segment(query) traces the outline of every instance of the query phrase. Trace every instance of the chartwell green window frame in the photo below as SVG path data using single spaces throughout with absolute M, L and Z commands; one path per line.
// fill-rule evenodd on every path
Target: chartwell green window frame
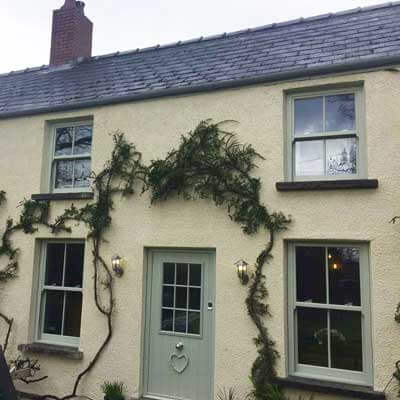
M 365 116 L 364 93 L 363 86 L 348 87 L 347 85 L 343 88 L 339 88 L 323 90 L 315 90 L 309 89 L 305 91 L 288 92 L 286 96 L 286 131 L 285 140 L 286 144 L 285 149 L 285 177 L 286 181 L 311 181 L 334 180 L 343 180 L 362 179 L 367 178 L 366 147 L 365 130 Z M 296 142 L 316 140 L 335 139 L 341 138 L 355 138 L 357 141 L 357 174 L 352 174 L 296 176 L 295 165 L 296 167 L 295 150 L 294 152 Z M 295 137 L 295 101 L 299 99 L 304 99 L 318 97 L 324 97 L 334 95 L 344 95 L 347 94 L 354 94 L 355 100 L 355 131 L 328 131 L 317 133 L 308 134 L 307 137 Z M 325 126 L 325 99 L 323 102 L 323 126 Z M 324 165 L 326 166 L 326 159 L 324 156 Z M 326 147 L 324 144 L 324 155 Z
M 63 292 L 78 292 L 82 293 L 82 300 L 83 298 L 83 281 L 81 288 L 76 288 L 60 286 L 55 287 L 51 286 L 49 287 L 45 285 L 46 262 L 47 258 L 47 245 L 50 243 L 58 243 L 66 245 L 71 244 L 80 244 L 84 245 L 84 249 L 86 249 L 86 245 L 85 240 L 81 240 L 77 239 L 73 240 L 41 240 L 40 245 L 40 252 L 39 269 L 37 291 L 36 311 L 35 322 L 35 329 L 34 342 L 39 343 L 62 345 L 79 348 L 80 342 L 80 337 L 74 337 L 70 336 L 49 334 L 43 332 L 44 324 L 44 311 L 45 307 L 44 296 L 44 292 L 46 289 L 51 290 L 55 290 Z M 64 272 L 65 270 L 65 258 L 66 250 L 64 250 Z M 64 309 L 65 307 L 65 297 L 64 299 Z M 83 269 L 84 267 L 84 261 L 83 263 Z
M 48 168 L 49 172 L 49 188 L 51 193 L 71 193 L 90 192 L 91 190 L 90 184 L 84 187 L 60 188 L 55 188 L 55 180 L 56 176 L 55 169 L 55 165 L 56 161 L 69 160 L 82 160 L 89 159 L 92 166 L 93 129 L 94 126 L 93 121 L 82 119 L 84 120 L 78 120 L 71 122 L 57 123 L 51 124 L 50 149 L 50 155 L 49 160 L 50 160 Z M 73 128 L 75 129 L 81 126 L 90 126 L 92 130 L 92 142 L 91 149 L 90 153 L 70 155 L 66 155 L 56 156 L 55 154 L 57 129 L 64 128 Z
M 290 376 L 313 379 L 341 382 L 351 384 L 361 385 L 373 387 L 373 365 L 372 342 L 371 315 L 370 284 L 369 247 L 367 243 L 353 242 L 316 242 L 310 241 L 304 242 L 296 241 L 287 244 L 288 254 L 288 303 L 288 325 L 288 372 Z M 330 310 L 361 311 L 362 347 L 363 372 L 354 371 L 301 364 L 298 363 L 296 307 L 301 307 Z M 361 306 L 344 306 L 333 304 L 326 304 L 302 302 L 296 302 L 296 247 L 355 247 L 360 249 L 360 282 Z

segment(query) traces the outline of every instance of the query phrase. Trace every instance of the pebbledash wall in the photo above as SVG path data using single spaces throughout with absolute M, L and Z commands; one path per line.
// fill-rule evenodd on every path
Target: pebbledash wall
M 194 128 L 201 119 L 235 120 L 240 123 L 227 126 L 237 132 L 241 141 L 252 143 L 257 151 L 265 157 L 256 172 L 263 181 L 263 201 L 273 210 L 279 210 L 292 215 L 294 220 L 289 230 L 278 236 L 271 265 L 265 267 L 272 317 L 267 323 L 281 355 L 278 365 L 279 376 L 287 376 L 287 290 L 285 241 L 297 239 L 364 241 L 370 244 L 371 298 L 374 389 L 382 391 L 393 371 L 395 361 L 400 358 L 400 328 L 393 319 L 394 309 L 400 298 L 400 227 L 388 223 L 390 219 L 400 212 L 400 87 L 399 72 L 377 71 L 267 85 L 263 85 L 191 95 L 128 103 L 82 110 L 0 120 L 0 189 L 7 190 L 8 200 L 0 218 L 19 215 L 16 206 L 21 199 L 40 192 L 43 154 L 47 150 L 45 140 L 46 123 L 64 119 L 91 116 L 94 122 L 93 135 L 92 166 L 95 171 L 100 169 L 112 150 L 111 131 L 122 130 L 144 155 L 145 161 L 165 156 L 167 151 L 178 144 L 181 135 Z M 244 390 L 250 387 L 248 376 L 257 352 L 251 339 L 257 334 L 245 308 L 246 289 L 239 283 L 233 263 L 241 257 L 252 264 L 266 240 L 264 233 L 248 238 L 227 216 L 226 211 L 218 209 L 210 202 L 201 200 L 190 202 L 177 199 L 150 206 L 148 193 L 117 201 L 112 228 L 106 235 L 109 242 L 104 248 L 106 258 L 116 253 L 128 258 L 124 277 L 116 282 L 117 312 L 115 316 L 115 331 L 111 343 L 93 372 L 82 381 L 80 392 L 95 398 L 100 398 L 100 385 L 105 379 L 125 381 L 130 396 L 136 398 L 140 392 L 144 311 L 145 248 L 149 247 L 200 248 L 216 248 L 216 264 L 215 387 L 234 386 Z M 364 95 L 368 178 L 379 179 L 379 188 L 370 190 L 278 192 L 274 183 L 284 180 L 284 151 L 285 91 L 299 87 L 309 88 L 329 84 L 340 84 L 347 82 L 362 82 Z M 18 383 L 19 390 L 37 393 L 67 394 L 71 390 L 75 377 L 91 358 L 106 335 L 105 321 L 94 307 L 91 256 L 87 247 L 84 274 L 84 294 L 80 348 L 85 355 L 82 361 L 64 359 L 54 356 L 38 355 L 46 381 L 26 386 Z M 19 278 L 7 285 L 0 293 L 0 301 L 4 311 L 16 319 L 10 346 L 13 352 L 18 344 L 31 342 L 33 321 L 32 298 L 34 277 L 38 267 L 35 246 L 37 239 L 51 237 L 47 231 L 41 230 L 33 236 L 18 234 L 13 239 L 21 249 Z M 74 226 L 72 234 L 58 237 L 84 238 L 87 232 L 83 226 Z M 52 202 L 53 216 L 59 214 L 70 202 Z M 327 394 L 314 397 L 328 399 Z M 391 397 L 395 397 L 393 384 Z

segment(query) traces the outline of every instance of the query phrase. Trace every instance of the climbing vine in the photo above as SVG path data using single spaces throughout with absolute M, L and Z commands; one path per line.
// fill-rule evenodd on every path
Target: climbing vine
M 270 315 L 268 305 L 264 303 L 268 293 L 265 284 L 264 266 L 272 257 L 271 253 L 274 245 L 274 237 L 276 233 L 285 229 L 291 220 L 280 212 L 269 212 L 260 199 L 261 180 L 250 175 L 256 167 L 256 160 L 262 158 L 251 145 L 241 145 L 234 134 L 221 130 L 221 124 L 214 124 L 208 121 L 202 121 L 194 131 L 182 137 L 180 146 L 170 152 L 165 159 L 153 161 L 149 167 L 148 186 L 151 190 L 151 202 L 164 201 L 174 194 L 181 196 L 185 199 L 212 199 L 217 206 L 226 206 L 230 219 L 241 225 L 244 234 L 252 235 L 263 229 L 268 233 L 267 244 L 256 259 L 255 272 L 250 281 L 246 302 L 248 313 L 258 330 L 258 336 L 254 339 L 258 352 L 258 356 L 253 365 L 251 372 L 251 378 L 254 388 L 253 394 L 256 399 L 262 399 L 270 389 L 270 383 L 275 374 L 276 361 L 279 356 L 274 343 L 264 322 L 264 318 Z
M 99 349 L 83 371 L 77 376 L 71 393 L 61 398 L 51 395 L 41 397 L 59 400 L 66 400 L 77 396 L 78 387 L 83 377 L 94 367 L 112 338 L 113 330 L 113 313 L 115 306 L 113 287 L 114 278 L 111 270 L 101 255 L 101 245 L 106 240 L 104 236 L 111 224 L 115 195 L 129 196 L 134 194 L 137 183 L 142 183 L 142 192 L 150 191 L 151 204 L 167 200 L 173 196 L 179 196 L 187 200 L 200 198 L 212 200 L 217 207 L 226 208 L 232 221 L 238 223 L 245 234 L 252 235 L 262 230 L 267 234 L 266 245 L 256 259 L 255 271 L 250 280 L 246 303 L 248 314 L 258 330 L 258 334 L 254 341 L 257 347 L 258 354 L 251 371 L 251 378 L 254 388 L 253 394 L 256 399 L 263 399 L 270 386 L 271 379 L 275 376 L 276 361 L 279 356 L 264 320 L 270 313 L 265 301 L 268 295 L 265 283 L 264 266 L 271 260 L 275 234 L 287 228 L 291 220 L 280 212 L 270 212 L 261 200 L 261 180 L 251 175 L 262 156 L 256 152 L 252 146 L 240 144 L 235 135 L 222 129 L 222 123 L 216 124 L 209 121 L 203 121 L 192 131 L 182 137 L 179 147 L 170 151 L 165 158 L 152 161 L 148 167 L 142 165 L 141 156 L 132 143 L 127 142 L 123 134 L 118 133 L 113 136 L 114 146 L 111 157 L 101 172 L 93 176 L 94 201 L 80 208 L 72 205 L 68 208 L 49 225 L 48 221 L 49 204 L 41 202 L 24 201 L 19 223 L 15 224 L 8 218 L 5 232 L 2 237 L 0 255 L 7 255 L 10 261 L 8 265 L 15 265 L 11 270 L 12 277 L 16 276 L 17 266 L 15 259 L 18 251 L 11 246 L 10 235 L 19 229 L 27 233 L 34 233 L 38 224 L 46 225 L 54 234 L 62 230 L 71 231 L 66 225 L 69 221 L 83 222 L 88 228 L 88 238 L 92 248 L 92 262 L 94 270 L 94 298 L 97 309 L 107 320 L 107 334 Z M 0 191 L 0 203 L 4 201 L 4 193 Z M 106 298 L 102 297 L 102 288 L 106 290 Z

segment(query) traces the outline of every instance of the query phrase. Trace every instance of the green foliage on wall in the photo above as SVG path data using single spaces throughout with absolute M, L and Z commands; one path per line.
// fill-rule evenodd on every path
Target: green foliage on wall
M 270 389 L 270 383 L 275 374 L 276 361 L 279 356 L 274 343 L 264 322 L 270 314 L 265 300 L 268 294 L 265 283 L 264 265 L 271 260 L 275 234 L 287 228 L 291 220 L 280 212 L 270 212 L 261 200 L 261 180 L 251 175 L 257 166 L 257 161 L 264 159 L 249 145 L 242 145 L 234 134 L 224 131 L 221 123 L 215 124 L 210 121 L 203 121 L 188 135 L 182 137 L 178 148 L 170 151 L 165 158 L 153 161 L 147 167 L 142 164 L 141 155 L 132 143 L 127 142 L 123 134 L 118 133 L 113 136 L 114 146 L 110 160 L 106 162 L 102 171 L 93 177 L 93 189 L 96 200 L 79 208 L 72 204 L 52 224 L 48 223 L 49 204 L 45 202 L 26 201 L 22 203 L 22 211 L 19 222 L 15 224 L 9 218 L 2 242 L 3 251 L 12 261 L 18 251 L 11 246 L 9 238 L 14 231 L 21 230 L 26 233 L 35 233 L 37 225 L 46 225 L 54 234 L 62 230 L 71 231 L 65 224 L 70 221 L 83 222 L 88 228 L 88 239 L 92 245 L 92 262 L 94 269 L 94 289 L 95 303 L 98 310 L 107 320 L 107 332 L 106 337 L 88 366 L 78 375 L 71 393 L 61 399 L 76 397 L 80 381 L 95 365 L 111 339 L 113 331 L 112 317 L 115 306 L 113 287 L 113 275 L 108 265 L 101 255 L 101 245 L 105 240 L 104 234 L 112 223 L 111 213 L 114 208 L 114 195 L 130 196 L 135 193 L 135 189 L 140 182 L 143 192 L 150 191 L 151 203 L 169 200 L 172 196 L 179 196 L 187 200 L 200 198 L 212 200 L 217 207 L 225 208 L 232 221 L 239 224 L 246 235 L 253 235 L 263 230 L 267 233 L 266 244 L 256 259 L 255 271 L 250 280 L 246 302 L 248 314 L 258 330 L 258 334 L 254 341 L 257 347 L 258 354 L 251 371 L 251 379 L 254 387 L 253 396 L 257 399 L 265 399 L 265 395 Z M 102 299 L 100 287 L 105 288 L 106 300 Z M 42 397 L 60 400 L 57 396 L 47 395 Z M 0 192 L 0 204 L 4 199 L 4 192 Z

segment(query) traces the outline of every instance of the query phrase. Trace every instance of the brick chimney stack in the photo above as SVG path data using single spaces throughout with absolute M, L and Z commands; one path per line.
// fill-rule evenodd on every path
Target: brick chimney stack
M 65 4 L 59 9 L 53 11 L 52 36 L 51 45 L 50 66 L 55 66 L 68 63 L 75 60 L 80 57 L 90 57 L 92 52 L 92 40 L 93 24 L 84 14 L 85 3 L 81 1 L 71 0 L 65 0 Z

